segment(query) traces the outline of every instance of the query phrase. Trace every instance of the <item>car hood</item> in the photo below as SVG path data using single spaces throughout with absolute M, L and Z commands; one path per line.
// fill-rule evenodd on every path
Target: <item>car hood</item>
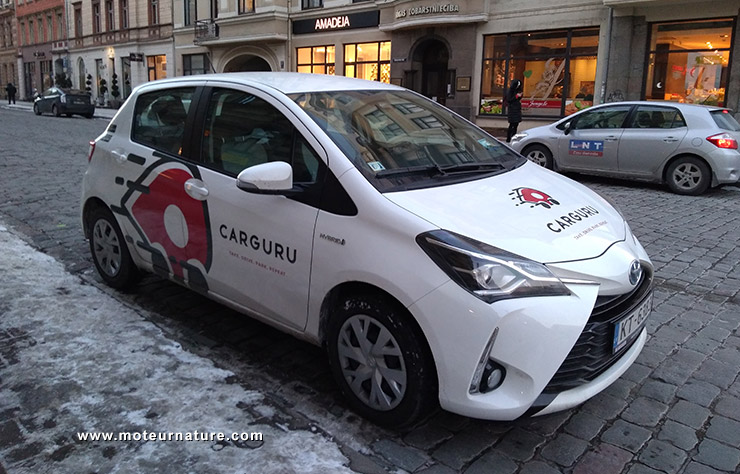
M 532 163 L 527 163 L 517 169 L 492 177 L 456 184 L 425 189 L 386 193 L 386 197 L 394 203 L 440 228 L 460 234 L 542 263 L 553 263 L 594 258 L 602 254 L 615 242 L 625 240 L 626 230 L 623 218 L 609 203 L 587 187 Z

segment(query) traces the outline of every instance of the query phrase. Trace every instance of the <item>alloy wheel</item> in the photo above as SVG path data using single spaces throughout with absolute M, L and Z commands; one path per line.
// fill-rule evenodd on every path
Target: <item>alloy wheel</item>
M 691 190 L 698 186 L 703 177 L 702 170 L 693 163 L 687 162 L 677 166 L 673 172 L 672 178 L 676 186 L 684 190 Z
M 534 149 L 527 154 L 526 158 L 535 163 L 543 167 L 547 167 L 548 158 L 545 153 L 538 149 Z

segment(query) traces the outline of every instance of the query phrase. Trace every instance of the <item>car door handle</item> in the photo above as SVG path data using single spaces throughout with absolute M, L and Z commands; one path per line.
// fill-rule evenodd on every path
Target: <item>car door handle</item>
M 678 140 L 677 138 L 673 137 L 666 137 L 662 139 L 664 140 L 662 141 L 670 143 L 673 142 L 677 142 Z
M 127 156 L 125 152 L 119 149 L 112 149 L 110 153 L 119 164 L 124 164 L 127 160 Z
M 187 194 L 193 198 L 200 201 L 204 200 L 208 197 L 209 193 L 208 189 L 202 181 L 195 178 L 187 180 L 184 184 L 184 188 Z
M 616 136 L 608 136 L 604 138 L 604 141 L 608 141 L 610 142 L 617 141 L 618 139 L 618 137 Z

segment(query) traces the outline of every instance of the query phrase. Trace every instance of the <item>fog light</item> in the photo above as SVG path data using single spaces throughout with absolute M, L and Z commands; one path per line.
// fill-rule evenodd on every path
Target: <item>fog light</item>
M 501 365 L 491 360 L 488 360 L 485 367 L 479 391 L 482 393 L 487 393 L 497 388 L 502 384 L 505 377 L 505 368 Z

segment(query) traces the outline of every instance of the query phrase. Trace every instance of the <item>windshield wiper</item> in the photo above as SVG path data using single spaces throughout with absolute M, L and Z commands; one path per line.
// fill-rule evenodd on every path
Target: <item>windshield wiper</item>
M 403 175 L 428 174 L 433 176 L 438 175 L 443 175 L 447 173 L 443 168 L 436 164 L 429 165 L 423 165 L 400 168 L 386 169 L 379 171 L 374 175 L 377 177 L 400 176 Z
M 477 163 L 468 163 L 449 165 L 443 166 L 439 168 L 445 173 L 475 172 L 483 171 L 488 172 L 492 170 L 500 170 L 505 168 L 503 164 L 497 163 Z

